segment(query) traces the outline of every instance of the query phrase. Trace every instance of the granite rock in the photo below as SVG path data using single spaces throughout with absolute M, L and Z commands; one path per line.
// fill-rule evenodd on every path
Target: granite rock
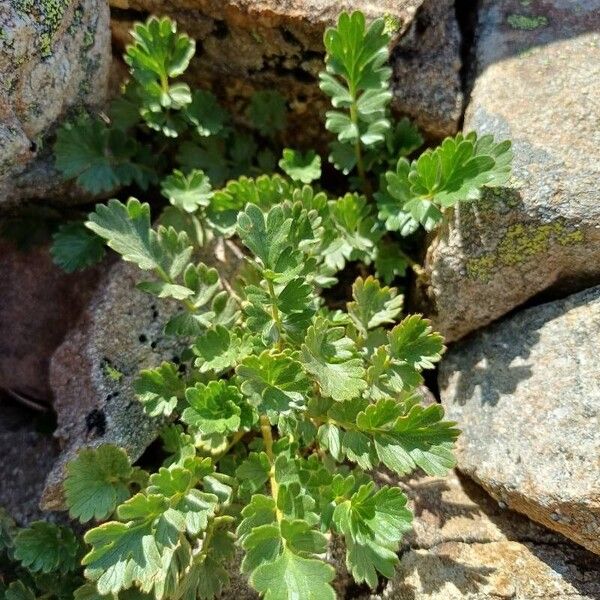
M 600 360 L 592 345 L 600 336 L 600 286 L 555 301 L 525 310 L 480 332 L 452 347 L 443 360 L 440 369 L 440 393 L 448 419 L 457 421 L 462 433 L 457 442 L 458 467 L 477 481 L 499 501 L 600 554 Z
M 56 203 L 81 201 L 81 196 L 61 183 L 59 175 L 54 168 L 48 142 L 55 127 L 72 111 L 102 106 L 106 95 L 111 56 L 110 45 L 109 10 L 107 0 L 6 0 L 0 4 L 0 78 L 2 82 L 0 93 L 0 209 L 17 205 L 21 199 L 52 196 Z
M 465 117 L 465 130 L 492 134 L 498 139 L 512 139 L 514 150 L 513 179 L 507 187 L 491 191 L 477 204 L 460 206 L 433 240 L 425 263 L 431 279 L 424 295 L 436 327 L 450 342 L 495 320 L 542 292 L 568 293 L 600 282 L 600 159 L 600 130 L 597 125 L 600 118 L 600 0 L 521 2 L 517 0 L 483 1 L 476 30 L 476 77 Z

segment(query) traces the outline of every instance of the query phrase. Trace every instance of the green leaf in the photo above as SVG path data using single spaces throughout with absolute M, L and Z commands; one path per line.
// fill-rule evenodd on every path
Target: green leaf
M 148 203 L 140 203 L 136 198 L 130 198 L 126 205 L 115 199 L 110 200 L 107 205 L 97 204 L 95 212 L 90 213 L 86 226 L 107 241 L 107 245 L 120 254 L 125 261 L 134 262 L 143 270 L 157 270 L 173 278 L 178 276 L 189 261 L 192 251 L 185 233 L 160 226 L 156 232 L 150 228 L 150 211 Z
M 397 243 L 383 240 L 377 244 L 376 253 L 375 264 L 377 275 L 384 283 L 389 284 L 397 277 L 404 277 L 408 264 L 407 258 L 405 254 L 401 249 Z
M 415 368 L 433 368 L 435 363 L 439 361 L 444 350 L 443 338 L 440 334 L 433 332 L 429 321 L 418 315 L 412 315 L 407 317 L 389 332 L 390 353 L 393 358 L 403 362 Z
M 182 420 L 192 426 L 205 435 L 210 435 L 216 433 L 223 434 L 234 433 L 240 429 L 242 421 L 242 410 L 241 406 L 242 398 L 236 386 L 228 385 L 225 380 L 220 381 L 212 381 L 205 385 L 198 382 L 194 387 L 186 389 L 185 396 L 190 406 L 183 411 Z
M 394 288 L 382 287 L 379 281 L 370 276 L 365 279 L 358 277 L 354 283 L 352 289 L 353 302 L 348 303 L 347 307 L 349 316 L 364 337 L 369 330 L 386 324 L 393 323 L 402 310 L 403 302 L 403 296 L 397 296 L 397 292 Z
M 80 222 L 64 223 L 53 236 L 53 243 L 50 251 L 54 263 L 68 273 L 91 266 L 99 262 L 105 256 L 104 243 L 102 239 L 85 228 L 84 224 Z
M 308 330 L 302 349 L 302 363 L 306 371 L 315 377 L 322 394 L 335 400 L 342 402 L 356 398 L 366 387 L 365 372 L 361 359 L 357 356 L 354 344 L 351 339 L 345 336 L 344 327 L 332 327 L 327 320 L 319 317 Z
M 472 201 L 480 198 L 482 189 L 487 186 L 497 186 L 506 183 L 510 175 L 512 156 L 509 141 L 494 143 L 492 136 L 487 135 L 478 139 L 474 132 L 465 136 L 459 133 L 455 138 L 446 138 L 440 147 L 424 152 L 418 159 L 410 163 L 404 158 L 399 159 L 395 172 L 387 172 L 387 194 L 381 194 L 378 198 L 381 219 L 385 220 L 387 229 L 400 230 L 407 229 L 407 219 L 420 223 L 428 230 L 432 229 L 442 220 L 442 210 L 461 201 Z
M 400 475 L 406 474 L 418 467 L 430 475 L 445 475 L 456 463 L 452 453 L 453 443 L 459 433 L 453 422 L 443 421 L 444 410 L 440 405 L 432 405 L 425 408 L 419 405 L 412 405 L 406 414 L 403 410 L 402 404 L 390 399 L 383 399 L 369 406 L 358 415 L 356 422 L 359 430 L 371 436 L 377 456 L 388 468 Z
M 280 93 L 276 91 L 264 90 L 255 92 L 251 98 L 248 110 L 248 116 L 253 125 L 262 135 L 271 136 L 284 128 L 286 124 L 286 101 Z
M 236 477 L 241 480 L 243 489 L 248 491 L 254 493 L 262 489 L 264 485 L 269 479 L 271 467 L 268 457 L 264 452 L 252 452 L 239 466 L 236 470 Z
M 237 367 L 236 372 L 242 381 L 241 390 L 248 397 L 249 401 L 263 413 L 271 411 L 280 414 L 286 414 L 294 410 L 303 409 L 310 384 L 295 354 L 265 351 L 258 356 L 249 356 Z
M 337 142 L 329 159 L 346 173 L 354 166 L 356 158 L 351 155 L 356 144 L 375 145 L 385 141 L 390 125 L 387 115 L 387 108 L 392 96 L 389 85 L 392 70 L 384 64 L 388 61 L 388 45 L 390 38 L 385 29 L 384 19 L 377 19 L 367 27 L 363 13 L 356 11 L 351 14 L 342 12 L 335 27 L 327 29 L 324 36 L 326 51 L 326 71 L 320 73 L 320 87 L 331 99 L 333 107 L 338 110 L 327 111 L 325 127 L 337 135 Z
M 192 94 L 192 101 L 185 109 L 187 117 L 195 127 L 197 133 L 201 136 L 208 136 L 215 135 L 222 131 L 227 119 L 227 114 L 225 110 L 221 108 L 215 97 L 211 92 L 203 90 L 194 90 Z
M 137 396 L 144 407 L 144 411 L 150 416 L 154 417 L 162 415 L 169 417 L 177 407 L 179 402 L 184 397 L 185 385 L 180 376 L 177 366 L 169 362 L 163 362 L 158 368 L 142 370 L 134 383 L 134 389 Z
M 146 163 L 147 159 L 143 157 L 138 143 L 121 130 L 107 128 L 103 122 L 87 117 L 81 117 L 77 122 L 65 124 L 58 131 L 55 146 L 56 166 L 66 179 L 75 179 L 82 188 L 94 194 L 111 191 L 118 187 L 135 183 L 143 189 L 156 180 L 156 174 Z
M 226 328 L 218 324 L 214 329 L 210 329 L 198 337 L 192 349 L 197 358 L 195 364 L 202 373 L 209 372 L 219 373 L 235 366 L 253 351 L 253 337 L 235 331 L 231 332 Z
M 315 180 L 318 180 L 321 176 L 321 157 L 311 150 L 304 154 L 298 151 L 287 148 L 283 150 L 283 157 L 279 162 L 279 167 L 293 180 L 308 184 Z
M 203 171 L 195 169 L 186 175 L 178 170 L 174 170 L 172 174 L 168 176 L 162 181 L 161 188 L 162 195 L 169 199 L 172 205 L 188 213 L 193 213 L 201 207 L 209 206 L 212 193 L 210 182 Z
M 307 600 L 334 600 L 336 596 L 334 591 L 330 584 L 334 576 L 334 569 L 321 560 L 299 556 L 287 548 L 275 560 L 261 564 L 253 573 L 250 580 L 252 585 L 259 593 L 263 593 L 265 600 L 294 600 L 298 599 Z
M 347 566 L 357 583 L 366 582 L 374 589 L 378 583 L 377 571 L 388 578 L 392 578 L 398 559 L 397 554 L 402 537 L 411 527 L 412 515 L 406 507 L 407 499 L 404 493 L 398 488 L 383 487 L 375 492 L 374 483 L 362 486 L 347 500 L 338 504 L 334 510 L 333 521 L 338 531 L 344 535 L 347 548 L 346 557 Z
M 243 212 L 238 215 L 238 221 L 237 232 L 243 242 L 264 265 L 268 269 L 278 272 L 278 263 L 283 253 L 290 245 L 289 236 L 293 220 L 285 217 L 282 207 L 278 205 L 270 209 L 265 215 L 256 204 L 248 204 Z
M 36 596 L 32 590 L 26 586 L 23 582 L 19 581 L 13 582 L 7 587 L 3 597 L 4 600 L 36 600 Z
M 32 572 L 50 573 L 56 571 L 64 573 L 74 570 L 77 566 L 80 547 L 77 539 L 71 529 L 42 521 L 36 521 L 26 528 L 19 531 L 14 540 L 14 557 L 26 568 Z
M 116 506 L 130 497 L 130 491 L 129 486 L 133 476 L 134 470 L 127 455 L 123 449 L 111 445 L 105 444 L 93 449 L 85 448 L 79 451 L 78 456 L 67 464 L 67 475 L 64 485 L 66 500 L 71 518 L 79 519 L 82 524 L 92 519 L 101 520 L 110 516 L 115 511 Z

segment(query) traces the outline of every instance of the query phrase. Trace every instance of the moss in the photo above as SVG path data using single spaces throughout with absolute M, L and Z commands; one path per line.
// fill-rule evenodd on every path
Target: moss
M 469 278 L 486 282 L 490 280 L 494 272 L 501 267 L 521 264 L 547 252 L 552 242 L 565 246 L 584 243 L 584 233 L 578 230 L 569 230 L 563 222 L 556 222 L 551 224 L 538 225 L 516 224 L 509 227 L 495 251 L 467 261 L 467 274 Z
M 395 35 L 400 30 L 402 23 L 400 19 L 396 16 L 389 14 L 384 14 L 384 31 L 391 35 Z
M 546 16 L 541 15 L 533 16 L 518 14 L 513 14 L 508 16 L 507 21 L 510 26 L 514 29 L 523 30 L 533 30 L 544 27 L 548 24 L 548 20 Z
M 119 382 L 124 376 L 124 374 L 116 368 L 111 365 L 107 362 L 103 366 L 103 371 L 105 376 L 112 381 Z

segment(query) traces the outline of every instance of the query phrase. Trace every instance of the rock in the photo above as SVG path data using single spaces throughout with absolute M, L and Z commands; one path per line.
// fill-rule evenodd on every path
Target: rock
M 560 600 L 597 600 L 600 596 L 600 561 L 598 557 L 552 532 L 507 509 L 503 509 L 478 486 L 471 481 L 451 473 L 447 478 L 417 477 L 401 483 L 409 495 L 415 516 L 414 531 L 407 539 L 395 577 L 387 583 L 380 594 L 360 596 L 365 600 L 377 598 L 399 600 L 496 600 L 502 598 L 517 600 L 549 599 Z
M 84 314 L 79 326 L 71 331 L 52 358 L 50 369 L 50 381 L 55 398 L 54 404 L 58 423 L 55 435 L 61 442 L 63 450 L 47 480 L 41 503 L 46 510 L 64 509 L 62 490 L 65 464 L 83 447 L 111 443 L 124 448 L 135 462 L 156 437 L 160 422 L 146 416 L 133 392 L 132 384 L 141 369 L 155 367 L 165 360 L 177 360 L 182 348 L 180 339 L 163 335 L 164 325 L 178 307 L 174 301 L 159 300 L 138 290 L 136 284 L 149 276 L 130 263 L 119 261 L 106 275 Z M 230 254 L 223 256 L 226 262 L 218 263 L 213 249 L 207 249 L 200 258 L 207 264 L 217 264 L 222 278 L 229 279 L 237 267 L 238 259 Z
M 600 282 L 600 192 L 597 183 L 600 178 L 600 145 L 598 83 L 600 76 L 600 0 L 578 0 L 566 3 L 556 0 L 540 3 L 486 0 L 480 10 L 476 47 L 477 75 L 465 118 L 465 130 L 493 134 L 498 139 L 512 139 L 514 147 L 513 179 L 509 187 L 490 192 L 479 204 L 460 206 L 429 248 L 426 265 L 431 278 L 428 294 L 436 326 L 450 342 L 498 318 L 543 291 L 569 293 Z
M 58 448 L 50 433 L 40 431 L 44 421 L 44 415 L 35 416 L 10 401 L 0 396 L 0 455 L 2 459 L 0 463 L 0 508 L 5 508 L 18 525 L 25 526 L 34 520 L 47 519 L 38 506 L 45 478 L 58 454 Z
M 12 242 L 0 240 L 0 332 L 0 387 L 46 402 L 50 401 L 49 364 L 53 352 L 62 341 L 68 330 L 75 325 L 84 307 L 89 300 L 104 267 L 98 266 L 79 273 L 67 274 L 53 264 L 47 243 L 37 245 L 26 251 L 18 249 Z
M 196 58 L 192 61 L 189 78 L 193 84 L 214 89 L 226 106 L 238 113 L 253 89 L 278 89 L 287 98 L 291 113 L 288 131 L 289 143 L 313 143 L 323 137 L 323 117 L 330 104 L 317 87 L 318 73 L 323 67 L 324 49 L 322 39 L 325 28 L 335 22 L 340 12 L 361 9 L 370 19 L 385 15 L 393 32 L 392 65 L 394 69 L 394 110 L 416 120 L 430 137 L 442 137 L 457 130 L 462 108 L 462 94 L 459 74 L 460 64 L 460 36 L 452 0 L 380 0 L 376 2 L 361 0 L 342 0 L 335 3 L 327 0 L 173 0 L 167 4 L 160 0 L 111 0 L 113 37 L 122 50 L 129 37 L 128 31 L 133 23 L 132 10 L 140 11 L 139 20 L 143 20 L 146 13 L 167 14 L 178 20 L 179 27 L 197 40 Z
M 102 105 L 106 95 L 110 58 L 109 8 L 106 0 L 5 0 L 0 7 L 0 75 L 3 85 L 0 95 L 0 209 L 16 204 L 20 199 L 44 196 L 51 192 L 57 201 L 75 201 L 76 195 L 63 197 L 66 187 L 56 185 L 61 181 L 53 167 L 48 144 L 51 131 L 69 112 L 83 107 L 96 108 Z
M 575 541 L 596 553 L 600 552 L 600 360 L 591 343 L 600 337 L 600 285 L 557 301 L 525 310 L 508 319 L 487 328 L 453 347 L 443 360 L 440 369 L 440 393 L 448 418 L 457 422 L 462 431 L 457 444 L 458 467 L 477 481 L 501 502 Z

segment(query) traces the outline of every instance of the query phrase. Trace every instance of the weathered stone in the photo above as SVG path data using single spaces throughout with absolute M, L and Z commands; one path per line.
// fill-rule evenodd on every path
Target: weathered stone
M 414 530 L 405 540 L 404 549 L 395 577 L 387 583 L 381 593 L 361 596 L 363 600 L 385 599 L 402 600 L 497 600 L 501 598 L 516 600 L 597 600 L 600 596 L 600 558 L 550 531 L 507 509 L 503 509 L 474 482 L 451 473 L 447 478 L 415 477 L 400 484 L 407 492 L 414 515 Z
M 39 432 L 39 421 L 43 421 L 43 415 L 37 420 L 33 414 L 0 395 L 0 481 L 0 508 L 5 508 L 18 525 L 25 526 L 32 521 L 48 517 L 39 510 L 38 504 L 44 484 L 44 480 L 58 454 L 58 448 L 50 433 Z
M 113 37 L 121 48 L 125 45 L 132 22 L 131 9 L 140 11 L 140 21 L 147 13 L 168 14 L 177 20 L 181 29 L 197 39 L 198 49 L 190 69 L 189 79 L 196 85 L 212 87 L 226 105 L 236 114 L 254 89 L 278 89 L 287 98 L 291 112 L 288 133 L 291 144 L 310 143 L 323 138 L 323 116 L 330 103 L 318 88 L 318 73 L 323 67 L 323 33 L 326 27 L 333 24 L 341 11 L 362 10 L 369 19 L 385 15 L 394 34 L 392 61 L 394 72 L 394 109 L 413 118 L 429 136 L 440 137 L 456 131 L 461 114 L 462 96 L 459 74 L 460 64 L 460 36 L 454 12 L 454 3 L 449 0 L 380 0 L 376 2 L 361 0 L 259 0 L 110 0 L 114 8 L 129 9 L 124 14 L 115 9 L 113 16 Z
M 49 365 L 51 356 L 70 328 L 75 325 L 84 307 L 90 298 L 102 271 L 102 266 L 91 268 L 81 273 L 67 274 L 53 264 L 47 243 L 34 246 L 27 251 L 18 249 L 14 244 L 0 239 L 0 387 L 46 402 L 50 402 Z
M 56 185 L 61 181 L 53 167 L 47 141 L 54 126 L 64 118 L 71 109 L 101 106 L 106 96 L 110 58 L 109 10 L 107 0 L 6 0 L 0 4 L 0 78 L 2 85 L 0 92 L 0 207 L 5 208 L 23 198 L 46 196 L 49 192 L 59 201 L 76 201 L 78 195 L 65 195 L 66 187 Z
M 457 421 L 462 433 L 457 444 L 458 467 L 479 482 L 501 502 L 600 554 L 600 385 L 600 361 L 590 342 L 600 337 L 600 287 L 595 287 L 561 300 L 525 310 L 506 320 L 491 326 L 453 347 L 443 360 L 440 369 L 441 397 L 449 419 Z
M 124 448 L 133 460 L 137 460 L 148 445 L 155 439 L 160 422 L 146 416 L 133 392 L 132 384 L 141 369 L 158 366 L 163 360 L 177 360 L 182 348 L 179 338 L 164 336 L 164 325 L 179 307 L 174 301 L 159 300 L 138 290 L 135 285 L 148 276 L 132 264 L 119 261 L 107 274 L 84 314 L 80 325 L 71 331 L 52 358 L 50 369 L 50 381 L 55 398 L 54 402 L 58 423 L 55 435 L 62 442 L 63 450 L 48 478 L 42 501 L 45 510 L 63 509 L 62 482 L 66 463 L 84 446 L 94 447 L 104 443 L 112 443 Z M 216 265 L 222 278 L 229 279 L 239 263 L 237 257 L 228 253 L 223 255 L 224 262 L 217 262 L 213 248 L 205 251 L 199 259 L 206 263 Z
M 573 291 L 600 282 L 600 194 L 599 190 L 600 104 L 598 85 L 600 78 L 600 0 L 579 0 L 567 3 L 556 0 L 526 4 L 517 0 L 487 1 L 482 4 L 477 32 L 477 75 L 465 119 L 465 129 L 494 134 L 497 139 L 512 139 L 514 146 L 514 175 L 510 186 L 490 193 L 479 204 L 460 206 L 430 247 L 426 261 L 431 280 L 428 293 L 436 327 L 452 341 L 496 319 L 544 290 Z

